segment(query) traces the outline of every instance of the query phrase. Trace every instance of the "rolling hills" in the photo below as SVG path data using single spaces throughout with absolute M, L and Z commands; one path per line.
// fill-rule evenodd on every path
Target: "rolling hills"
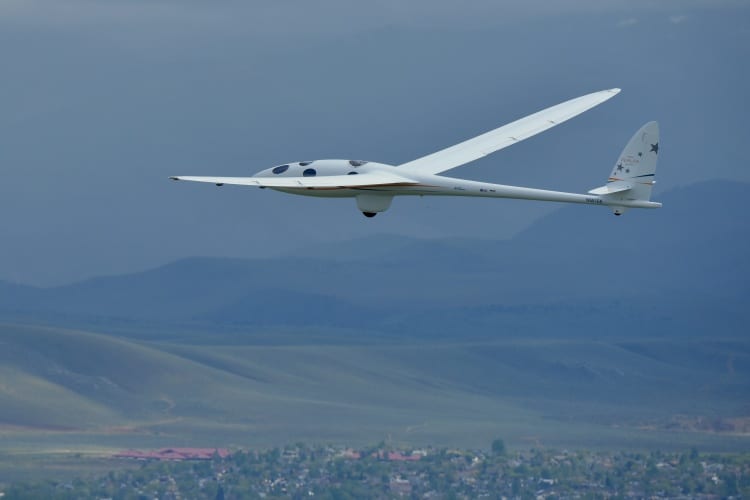
M 738 433 L 693 435 L 683 428 L 664 431 L 676 416 L 696 416 L 721 420 L 744 415 L 750 372 L 750 342 L 645 340 L 621 342 L 592 342 L 584 340 L 516 340 L 473 342 L 386 342 L 379 345 L 202 345 L 134 341 L 96 333 L 40 327 L 1 325 L 0 330 L 2 385 L 0 389 L 0 445 L 3 449 L 65 443 L 103 447 L 202 445 L 271 445 L 295 440 L 368 443 L 388 437 L 402 443 L 483 446 L 499 434 L 515 445 L 529 444 L 528 439 L 555 446 L 678 446 L 701 441 L 726 450 L 738 444 Z

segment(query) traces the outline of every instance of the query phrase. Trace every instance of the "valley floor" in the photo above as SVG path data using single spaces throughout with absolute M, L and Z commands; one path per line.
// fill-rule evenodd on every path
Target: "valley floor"
M 484 447 L 499 435 L 514 449 L 537 447 L 612 450 L 683 450 L 744 451 L 749 446 L 747 397 L 750 378 L 750 342 L 739 340 L 574 340 L 501 338 L 459 342 L 382 338 L 370 344 L 332 331 L 324 342 L 301 343 L 299 334 L 278 335 L 279 343 L 268 342 L 269 332 L 247 332 L 226 343 L 226 337 L 192 334 L 191 341 L 163 339 L 157 342 L 89 331 L 7 324 L 0 327 L 0 480 L 23 476 L 26 457 L 58 463 L 62 475 L 76 455 L 94 460 L 128 448 L 199 447 L 270 447 L 302 442 L 362 445 L 383 440 L 405 446 Z

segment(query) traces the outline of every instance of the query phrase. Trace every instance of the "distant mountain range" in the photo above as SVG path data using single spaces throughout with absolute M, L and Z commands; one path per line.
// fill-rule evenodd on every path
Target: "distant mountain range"
M 188 258 L 146 272 L 92 279 L 70 285 L 44 289 L 0 283 L 0 319 L 53 318 L 56 323 L 95 321 L 145 321 L 183 324 L 346 327 L 422 336 L 530 334 L 565 335 L 667 335 L 674 334 L 744 336 L 750 315 L 750 226 L 744 211 L 750 185 L 726 181 L 710 181 L 670 191 L 659 198 L 665 204 L 661 210 L 633 210 L 616 219 L 609 211 L 569 205 L 545 217 L 510 241 L 459 239 L 424 240 L 386 235 L 317 247 L 268 259 Z

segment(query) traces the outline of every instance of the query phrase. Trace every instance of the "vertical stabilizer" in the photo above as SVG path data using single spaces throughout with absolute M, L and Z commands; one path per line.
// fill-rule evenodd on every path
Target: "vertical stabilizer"
M 628 207 L 640 206 L 644 204 L 634 205 L 634 202 L 644 202 L 650 208 L 660 206 L 655 203 L 649 204 L 652 188 L 655 183 L 655 174 L 659 150 L 659 130 L 657 122 L 653 121 L 646 124 L 639 129 L 630 140 L 620 155 L 612 170 L 606 185 L 589 191 L 589 193 L 599 196 L 611 207 L 615 215 L 620 215 L 626 211 Z M 618 202 L 624 202 L 621 206 Z
M 620 155 L 614 167 L 608 180 L 608 184 L 617 184 L 626 183 L 631 185 L 630 189 L 621 193 L 610 195 L 614 197 L 619 196 L 623 199 L 650 200 L 652 187 L 655 182 L 655 174 L 659 149 L 659 130 L 658 123 L 654 121 L 646 124 L 634 134 Z

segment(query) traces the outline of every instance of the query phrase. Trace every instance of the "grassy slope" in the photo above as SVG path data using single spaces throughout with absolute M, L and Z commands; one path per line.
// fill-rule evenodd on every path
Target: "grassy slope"
M 208 345 L 146 344 L 88 332 L 0 325 L 0 449 L 68 448 L 97 450 L 114 448 L 180 445 L 268 445 L 300 440 L 370 443 L 388 437 L 400 442 L 482 446 L 498 435 L 517 445 L 538 443 L 560 446 L 680 446 L 703 441 L 717 448 L 731 447 L 731 438 L 637 430 L 639 424 L 666 420 L 674 414 L 741 415 L 750 377 L 750 342 L 698 342 L 646 341 L 610 342 L 513 340 L 475 343 L 395 343 L 373 346 L 340 343 L 336 345 Z

